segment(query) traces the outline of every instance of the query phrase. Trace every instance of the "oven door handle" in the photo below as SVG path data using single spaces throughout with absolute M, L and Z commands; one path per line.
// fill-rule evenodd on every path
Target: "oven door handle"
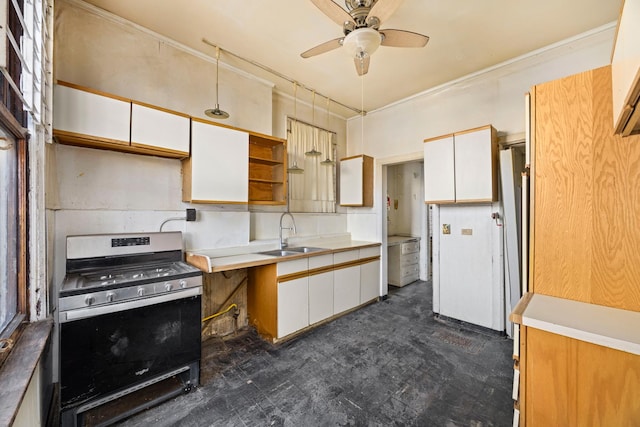
M 115 304 L 72 310 L 60 313 L 60 323 L 63 323 L 86 318 L 128 310 L 147 306 L 186 298 L 199 295 L 202 293 L 201 287 L 194 287 L 175 292 L 147 298 L 133 300 Z

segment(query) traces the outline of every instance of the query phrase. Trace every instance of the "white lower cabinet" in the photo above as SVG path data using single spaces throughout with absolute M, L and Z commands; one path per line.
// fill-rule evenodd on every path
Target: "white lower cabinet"
M 361 265 L 360 278 L 360 303 L 364 303 L 373 300 L 379 296 L 380 268 L 380 260 L 374 260 Z
M 278 339 L 304 328 L 309 325 L 309 296 L 308 277 L 302 277 L 297 279 L 280 282 L 278 282 L 277 295 L 277 333 Z
M 337 314 L 355 307 L 360 304 L 360 265 L 357 265 L 349 267 L 336 269 L 334 271 L 334 313 Z
M 330 317 L 334 314 L 334 274 L 333 270 L 318 274 L 310 275 L 308 279 L 309 297 L 309 324 L 314 324 Z

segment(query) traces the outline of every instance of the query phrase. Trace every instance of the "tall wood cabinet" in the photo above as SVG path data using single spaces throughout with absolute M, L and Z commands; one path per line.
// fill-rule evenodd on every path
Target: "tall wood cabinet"
M 631 349 L 640 347 L 639 325 L 631 327 L 630 346 L 623 346 L 621 350 L 611 345 L 629 326 L 627 321 L 616 324 L 611 315 L 597 315 L 605 308 L 635 319 L 640 311 L 640 209 L 638 194 L 640 187 L 640 135 L 624 138 L 614 135 L 612 105 L 611 67 L 608 66 L 536 86 L 531 91 L 532 102 L 530 252 L 529 293 L 512 315 L 512 320 L 520 324 L 519 344 L 514 351 L 519 382 L 514 393 L 520 424 L 530 427 L 552 425 L 572 426 L 595 425 L 637 426 L 640 416 L 640 352 Z M 528 323 L 526 319 L 532 305 L 531 301 L 542 300 L 537 321 Z M 560 307 L 579 306 L 579 310 L 552 309 L 550 300 Z M 544 318 L 560 317 L 547 321 L 549 328 L 543 328 Z M 592 322 L 596 331 L 584 330 Z M 570 325 L 559 329 L 558 324 Z
M 497 132 L 491 125 L 424 140 L 424 159 L 425 203 L 439 204 L 491 202 L 497 200 Z

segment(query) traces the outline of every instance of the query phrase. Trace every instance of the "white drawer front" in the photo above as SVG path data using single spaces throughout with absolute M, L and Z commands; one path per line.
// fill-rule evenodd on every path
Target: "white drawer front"
M 334 264 L 338 264 L 346 262 L 358 260 L 359 258 L 359 250 L 354 250 L 341 252 L 337 252 L 333 254 Z
M 417 241 L 414 241 L 410 242 L 402 243 L 401 248 L 401 253 L 404 254 L 412 253 L 420 251 L 419 250 L 419 242 Z
M 373 247 L 361 248 L 359 251 L 359 258 L 361 259 L 371 257 L 380 256 L 380 246 L 377 246 Z
M 414 264 L 406 266 L 402 266 L 400 272 L 401 277 L 410 276 L 419 276 L 419 265 L 417 264 Z
M 308 258 L 299 259 L 277 263 L 277 275 L 280 276 L 296 273 L 302 272 L 306 272 L 308 269 Z
M 314 269 L 333 265 L 334 259 L 333 254 L 327 254 L 325 255 L 313 256 L 309 257 L 308 261 L 309 265 L 308 264 L 309 269 Z
M 408 266 L 414 264 L 418 264 L 419 260 L 419 253 L 415 252 L 417 253 L 412 253 L 404 255 L 401 256 L 401 266 Z

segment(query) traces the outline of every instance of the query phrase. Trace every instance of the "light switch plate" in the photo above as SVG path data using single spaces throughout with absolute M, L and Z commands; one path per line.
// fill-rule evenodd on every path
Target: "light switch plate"
M 451 231 L 450 224 L 442 224 L 442 234 L 451 234 Z

